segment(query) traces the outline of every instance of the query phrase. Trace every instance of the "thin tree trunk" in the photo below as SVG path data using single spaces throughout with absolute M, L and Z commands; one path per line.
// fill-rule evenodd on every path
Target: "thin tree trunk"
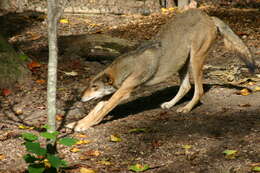
M 56 118 L 55 120 L 56 114 L 56 94 L 57 74 L 57 61 L 58 57 L 57 40 L 57 30 L 58 10 L 58 1 L 56 0 L 49 0 L 47 1 L 48 5 L 48 35 L 49 53 L 48 74 L 47 98 L 48 114 L 48 124 L 50 128 L 48 132 L 52 132 L 56 130 Z
M 189 4 L 189 0 L 178 0 L 178 8 L 181 8 L 179 9 L 183 8 Z

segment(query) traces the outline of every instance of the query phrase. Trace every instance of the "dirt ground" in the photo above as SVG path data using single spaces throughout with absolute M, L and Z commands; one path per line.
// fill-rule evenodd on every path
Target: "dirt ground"
M 260 75 L 251 76 L 245 67 L 232 52 L 225 50 L 221 36 L 212 49 L 206 62 L 204 74 L 204 83 L 205 93 L 200 104 L 187 114 L 179 114 L 174 111 L 179 107 L 186 104 L 191 98 L 193 92 L 189 93 L 181 103 L 169 110 L 160 109 L 160 104 L 172 98 L 178 91 L 178 78 L 175 76 L 164 83 L 155 86 L 140 88 L 134 92 L 132 97 L 117 107 L 98 125 L 80 133 L 73 132 L 64 128 L 64 124 L 77 120 L 85 116 L 98 101 L 93 101 L 86 103 L 80 103 L 80 94 L 87 85 L 91 77 L 106 67 L 112 61 L 90 61 L 82 57 L 64 54 L 61 49 L 58 71 L 57 102 L 58 113 L 57 118 L 59 130 L 64 135 L 90 141 L 86 144 L 69 147 L 58 146 L 60 156 L 69 162 L 71 167 L 64 172 L 77 173 L 82 168 L 92 169 L 99 173 L 129 172 L 128 167 L 136 163 L 149 165 L 148 173 L 249 173 L 256 166 L 260 166 L 260 91 Z M 23 16 L 15 16 L 13 20 L 17 19 L 17 23 L 13 22 L 17 28 L 9 27 L 10 41 L 21 50 L 30 56 L 32 60 L 39 63 L 39 67 L 33 68 L 30 82 L 14 86 L 8 96 L 0 95 L 0 172 L 7 173 L 17 173 L 25 171 L 26 165 L 22 157 L 25 153 L 25 148 L 21 145 L 23 140 L 19 137 L 21 133 L 28 131 L 35 133 L 40 133 L 37 129 L 46 123 L 47 119 L 46 110 L 47 52 L 46 22 L 40 15 L 27 18 Z M 106 32 L 119 37 L 140 41 L 150 38 L 167 19 L 169 14 L 162 17 L 158 14 L 153 16 L 67 16 L 69 23 L 60 24 L 59 34 L 64 36 L 91 33 Z M 260 12 L 255 9 L 224 9 L 204 8 L 209 14 L 217 16 L 225 21 L 243 40 L 250 49 L 255 57 L 258 65 L 260 61 Z M 233 158 L 227 158 L 222 152 L 227 149 L 238 151 Z M 122 142 L 113 142 L 109 139 L 112 134 L 121 137 Z M 19 28 L 21 32 L 17 32 L 20 23 L 27 24 L 23 29 Z M 77 72 L 76 77 L 67 72 Z M 73 152 L 72 148 L 78 148 L 79 152 Z M 244 88 L 248 88 L 248 92 L 243 93 Z M 36 128 L 32 130 L 27 129 L 28 126 Z M 133 129 L 140 129 L 135 133 Z

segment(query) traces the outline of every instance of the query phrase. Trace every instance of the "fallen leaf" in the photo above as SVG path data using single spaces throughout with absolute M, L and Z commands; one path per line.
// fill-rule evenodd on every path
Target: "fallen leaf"
M 92 26 L 90 27 L 95 27 L 99 25 L 97 24 L 93 23 L 88 25 Z
M 14 110 L 14 111 L 16 115 L 20 115 L 24 113 L 23 112 L 22 108 L 18 108 Z
M 182 145 L 182 148 L 185 149 L 191 149 L 193 147 L 190 145 Z
M 69 22 L 69 20 L 67 19 L 60 19 L 60 21 L 59 22 L 63 24 L 68 24 Z
M 96 173 L 93 169 L 81 168 L 80 171 L 80 173 Z
M 136 165 L 129 166 L 129 170 L 136 172 L 141 172 L 145 171 L 149 169 L 149 166 L 147 164 L 143 165 L 139 164 L 134 164 Z
M 108 161 L 104 160 L 100 161 L 97 163 L 108 166 L 111 165 L 112 165 L 112 163 Z
M 168 12 L 168 9 L 166 8 L 161 8 L 161 12 L 164 13 Z
M 21 129 L 27 129 L 31 130 L 35 128 L 33 127 L 31 127 L 23 125 L 21 125 L 17 126 Z
M 80 150 L 81 149 L 74 147 L 76 148 L 73 148 L 69 151 L 76 153 L 74 152 L 79 152 Z
M 255 167 L 256 166 L 260 166 L 260 162 L 256 163 L 251 163 L 250 166 Z
M 238 95 L 246 96 L 250 94 L 250 91 L 247 89 L 245 88 L 235 93 Z
M 234 159 L 237 153 L 237 150 L 226 150 L 221 153 L 225 154 L 225 157 L 229 159 Z
M 258 166 L 255 167 L 254 168 L 253 166 L 252 171 L 259 172 L 260 172 L 260 167 Z
M 252 106 L 248 103 L 246 104 L 241 104 L 238 106 L 243 107 L 248 107 Z
M 256 84 L 256 82 L 251 81 L 247 83 L 247 85 L 252 86 Z
M 0 154 L 0 160 L 2 160 L 6 158 L 4 154 Z
M 3 97 L 4 96 L 8 96 L 9 95 L 12 93 L 11 90 L 7 89 L 3 89 L 2 92 Z
M 240 31 L 236 32 L 238 34 L 236 35 L 244 36 L 244 35 L 248 36 L 248 34 L 244 32 L 238 32 Z
M 36 80 L 36 83 L 40 84 L 44 84 L 46 81 L 42 79 L 38 79 L 40 80 Z
M 146 132 L 148 130 L 144 128 L 135 128 L 128 131 L 130 133 L 135 133 Z
M 77 145 L 88 144 L 92 142 L 89 140 L 80 140 L 75 144 Z
M 88 136 L 84 134 L 77 134 L 74 136 L 81 138 L 87 138 Z
M 56 116 L 56 120 L 59 121 L 61 121 L 63 119 L 64 115 L 58 114 Z
M 31 36 L 30 40 L 33 40 L 31 41 L 36 40 L 42 37 L 40 36 L 42 35 L 40 35 L 36 33 L 32 33 Z
M 64 72 L 65 75 L 70 76 L 77 76 L 79 74 L 77 72 L 73 71 L 69 72 Z
M 100 151 L 96 150 L 90 150 L 86 152 L 84 152 L 85 155 L 92 156 L 96 156 L 96 157 L 100 155 L 102 153 Z
M 79 159 L 81 160 L 85 160 L 89 159 L 89 157 L 85 155 L 80 155 Z
M 110 141 L 115 142 L 121 142 L 122 140 L 119 136 L 115 135 L 110 135 Z
M 32 62 L 28 64 L 28 68 L 31 70 L 35 68 L 37 68 L 41 67 L 41 64 L 35 61 L 32 61 Z
M 256 91 L 260 91 L 260 86 L 256 86 L 253 90 Z
M 44 159 L 43 162 L 45 167 L 50 168 L 51 168 L 51 164 L 48 159 Z

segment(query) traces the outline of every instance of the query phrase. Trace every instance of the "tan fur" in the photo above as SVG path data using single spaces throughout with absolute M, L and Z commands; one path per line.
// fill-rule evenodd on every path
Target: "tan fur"
M 143 85 L 153 85 L 164 81 L 175 73 L 179 73 L 181 80 L 180 88 L 176 96 L 171 100 L 162 104 L 161 107 L 167 109 L 173 106 L 189 91 L 191 87 L 189 79 L 191 74 L 194 80 L 195 90 L 192 100 L 186 106 L 177 109 L 177 112 L 188 113 L 198 102 L 203 94 L 202 75 L 203 64 L 211 46 L 215 40 L 217 35 L 218 29 L 233 49 L 239 52 L 243 55 L 243 59 L 252 70 L 254 67 L 254 62 L 248 49 L 243 43 L 224 22 L 217 18 L 211 17 L 197 9 L 191 9 L 175 17 L 162 27 L 161 30 L 151 42 L 141 46 L 137 50 L 121 56 L 116 59 L 111 65 L 101 72 L 91 81 L 90 85 L 85 91 L 82 97 L 82 101 L 88 101 L 92 99 L 100 98 L 106 95 L 114 93 L 108 101 L 99 103 L 85 118 L 77 122 L 67 125 L 67 127 L 80 131 L 97 124 L 102 121 L 103 117 L 107 114 L 121 102 L 129 97 L 132 91 L 137 87 Z

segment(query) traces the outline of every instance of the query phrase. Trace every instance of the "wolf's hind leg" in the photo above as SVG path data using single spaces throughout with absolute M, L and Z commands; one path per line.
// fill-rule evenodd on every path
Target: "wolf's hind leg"
M 190 111 L 199 101 L 204 92 L 203 89 L 202 76 L 203 78 L 202 68 L 205 57 L 204 56 L 206 55 L 200 55 L 202 56 L 191 58 L 192 63 L 191 61 L 191 71 L 194 81 L 195 89 L 194 94 L 192 99 L 188 104 L 183 107 L 178 108 L 177 111 L 178 112 L 186 113 Z
M 178 92 L 175 97 L 171 100 L 167 102 L 164 102 L 162 105 L 161 103 L 161 108 L 166 109 L 168 109 L 172 107 L 173 106 L 187 94 L 191 88 L 190 81 L 189 82 L 189 77 L 188 64 L 185 64 L 184 69 L 179 72 L 179 73 L 181 80 L 181 84 Z
M 183 107 L 178 108 L 177 111 L 178 112 L 186 113 L 191 111 L 192 108 L 198 103 L 204 92 L 203 89 L 203 85 L 202 81 L 203 75 L 203 64 L 207 55 L 208 50 L 210 46 L 210 43 L 207 43 L 203 45 L 199 51 L 193 53 L 193 51 L 191 51 L 190 66 L 192 76 L 194 81 L 195 89 L 194 94 L 192 99 L 188 104 Z

